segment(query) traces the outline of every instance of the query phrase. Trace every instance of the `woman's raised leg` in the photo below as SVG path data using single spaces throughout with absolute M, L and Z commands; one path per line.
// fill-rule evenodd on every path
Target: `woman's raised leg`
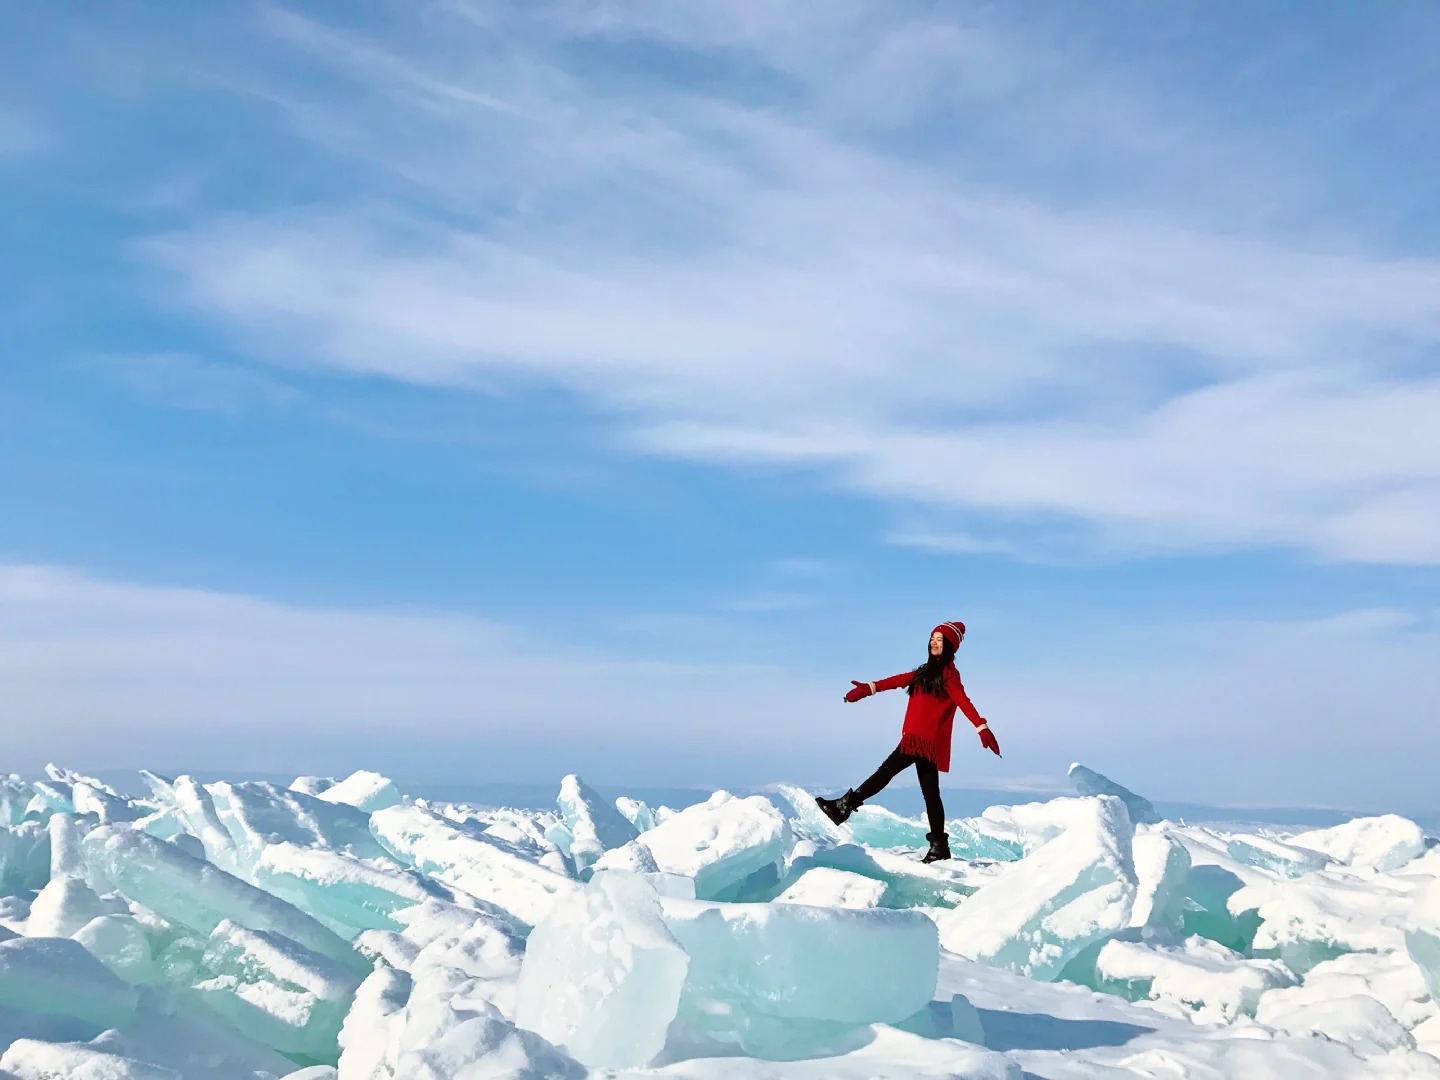
M 870 777 L 854 790 L 855 797 L 854 805 L 858 806 L 880 792 L 901 772 L 912 764 L 916 764 L 918 760 L 911 755 L 902 753 L 897 747 L 881 764 Z

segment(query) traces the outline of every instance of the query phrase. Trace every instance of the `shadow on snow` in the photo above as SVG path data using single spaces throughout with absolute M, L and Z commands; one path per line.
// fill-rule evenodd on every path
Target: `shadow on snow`
M 1107 1020 L 1070 1020 L 1042 1013 L 1026 1013 L 980 1008 L 978 1012 L 983 1027 L 986 1047 L 1001 1052 L 1016 1050 L 1071 1050 L 1124 1045 L 1139 1036 L 1150 1033 L 1156 1029 L 1130 1023 Z

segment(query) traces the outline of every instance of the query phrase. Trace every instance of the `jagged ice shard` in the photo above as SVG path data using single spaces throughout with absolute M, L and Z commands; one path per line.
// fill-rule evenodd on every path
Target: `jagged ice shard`
M 523 848 L 417 807 L 396 806 L 378 812 L 371 817 L 371 830 L 387 850 L 419 870 L 504 909 L 524 925 L 532 927 L 542 921 L 557 900 L 577 890 L 577 882 L 535 863 Z
M 136 831 L 104 826 L 88 835 L 84 842 L 87 881 L 96 892 L 117 892 L 172 921 L 207 936 L 227 920 L 245 928 L 279 933 L 316 952 L 353 967 L 357 958 L 346 941 L 298 908 L 160 840 Z
M 558 901 L 529 937 L 517 987 L 516 1021 L 542 1035 L 588 1065 L 622 1068 L 646 1065 L 660 1053 L 679 1003 L 691 959 L 663 921 L 659 895 L 642 877 L 621 872 L 600 871 L 582 891 Z
M 286 1054 L 322 1060 L 333 1055 L 342 1023 L 361 979 L 351 970 L 276 933 L 249 930 L 225 920 L 214 929 L 201 958 L 194 989 L 204 1004 L 243 1035 Z
M 643 844 L 660 871 L 694 878 L 696 896 L 703 899 L 724 898 L 739 888 L 753 874 L 778 864 L 784 857 L 794 838 L 786 819 L 768 799 L 758 796 L 740 798 L 719 790 L 706 801 L 672 815 L 631 844 Z M 596 868 L 629 868 L 633 856 L 625 846 L 608 853 L 596 862 Z
M 1415 899 L 1413 921 L 1405 936 L 1405 943 L 1408 953 L 1422 973 L 1432 998 L 1440 1002 L 1440 878 L 1419 891 Z
M 348 938 L 366 929 L 398 929 L 402 926 L 394 917 L 395 913 L 430 899 L 465 900 L 458 892 L 407 868 L 382 860 L 363 860 L 328 849 L 300 846 L 287 842 L 266 846 L 254 869 L 254 879 L 261 888 L 307 911 L 339 935 Z
M 1137 887 L 1132 852 L 1133 828 L 1122 800 L 1109 795 L 1061 801 L 1066 827 L 1020 861 L 1003 865 L 993 879 L 954 909 L 937 914 L 941 941 L 948 950 L 1038 979 L 1054 979 L 1071 959 L 1093 942 L 1130 925 Z
M 581 873 L 588 871 L 606 851 L 622 847 L 638 838 L 639 830 L 620 811 L 617 807 L 587 785 L 577 776 L 571 774 L 563 778 L 557 802 L 561 816 L 570 834 L 570 854 Z
M 1119 798 L 1125 803 L 1131 822 L 1135 825 L 1155 825 L 1161 820 L 1152 803 L 1103 775 L 1079 763 L 1072 763 L 1067 776 L 1081 796 L 1111 795 Z
M 814 1049 L 809 1040 L 822 1043 L 849 1026 L 899 1022 L 924 1007 L 934 994 L 939 953 L 935 923 L 920 912 L 876 909 L 861 910 L 789 904 L 733 904 L 661 898 L 665 923 L 691 959 L 679 1015 L 689 1026 L 719 1041 L 734 1043 L 757 1057 L 784 1057 Z

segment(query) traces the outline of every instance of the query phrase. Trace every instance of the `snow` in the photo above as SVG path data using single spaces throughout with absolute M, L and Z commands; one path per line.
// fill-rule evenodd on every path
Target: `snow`
M 1416 905 L 1406 885 L 1382 874 L 1368 879 L 1323 870 L 1293 881 L 1283 877 L 1239 889 L 1227 902 L 1230 912 L 1255 911 L 1263 920 L 1253 944 L 1260 949 L 1289 949 L 1298 961 L 1304 952 L 1316 955 L 1325 950 L 1387 952 L 1401 948 Z
M 818 866 L 806 871 L 777 897 L 775 902 L 794 903 L 825 907 L 870 908 L 878 906 L 888 887 L 885 882 L 847 871 Z
M 387 1060 L 392 1058 L 390 1032 L 402 1022 L 413 988 L 413 980 L 407 972 L 395 971 L 381 963 L 358 989 L 337 1041 L 342 1051 L 337 1064 L 347 1077 L 377 1080 L 388 1077 Z
M 991 874 L 958 860 L 923 865 L 914 854 L 908 855 L 846 843 L 804 852 L 797 846 L 776 891 L 788 888 L 804 874 L 817 867 L 839 870 L 872 879 L 884 885 L 879 906 L 892 907 L 952 907 L 973 891 L 977 882 L 989 880 Z M 766 894 L 754 899 L 769 899 Z
M 476 993 L 477 981 L 454 969 L 436 966 L 414 977 L 379 967 L 361 986 L 340 1036 L 339 1076 L 346 1080 L 517 1080 L 585 1080 L 586 1069 L 535 1032 L 514 1026 L 492 1003 Z
M 1304 975 L 1304 984 L 1306 992 L 1325 998 L 1337 999 L 1355 995 L 1367 995 L 1380 1001 L 1408 1029 L 1415 1028 L 1438 1013 L 1420 969 L 1404 952 L 1349 952 L 1318 964 Z
M 268 783 L 235 783 L 219 782 L 203 787 L 216 816 L 232 843 L 241 876 L 248 879 L 264 848 L 274 842 L 284 840 L 303 846 L 332 848 L 362 858 L 382 855 L 380 847 L 370 831 L 369 815 L 358 808 L 278 788 Z M 210 851 L 209 840 L 203 835 L 197 834 Z
M 113 911 L 114 905 L 105 905 L 96 894 L 81 881 L 67 877 L 55 877 L 43 888 L 32 902 L 26 930 L 28 935 L 34 937 L 71 937 L 92 920 Z
M 1296 846 L 1322 853 L 1337 861 L 1356 867 L 1369 867 L 1379 871 L 1396 870 L 1423 854 L 1425 850 L 1425 836 L 1416 822 L 1394 815 L 1383 816 L 1358 818 L 1331 828 L 1304 832 L 1292 836 L 1289 841 Z
M 1343 995 L 1317 994 L 1311 986 L 1269 992 L 1262 1000 L 1255 1018 L 1272 1029 L 1298 1035 L 1318 1034 L 1352 1046 L 1364 1046 L 1368 1051 L 1383 1053 L 1398 1049 L 1415 1049 L 1416 1041 L 1379 999 L 1365 994 Z
M 0 1071 L 19 1080 L 183 1080 L 181 1074 L 170 1069 L 129 1058 L 103 1052 L 78 1044 L 55 1044 L 17 1039 L 0 1058 Z
M 403 797 L 398 789 L 390 779 L 376 772 L 362 770 L 354 773 L 339 783 L 325 787 L 319 792 L 309 792 L 322 801 L 354 807 L 366 813 L 370 813 L 403 803 Z M 291 790 L 301 791 L 292 784 Z
M 1115 982 L 1142 983 L 1143 996 L 1163 1002 L 1171 1002 L 1194 1012 L 1197 1019 L 1231 1023 L 1241 1015 L 1253 1015 L 1262 994 L 1274 988 L 1290 986 L 1295 980 L 1288 970 L 1275 960 L 1249 959 L 1217 943 L 1193 936 L 1173 945 L 1154 945 L 1112 939 L 1100 949 L 1095 967 L 1099 976 Z
M 926 823 L 868 805 L 839 828 L 819 814 L 810 791 L 782 783 L 753 796 L 722 792 L 679 812 L 624 797 L 609 801 L 574 774 L 562 778 L 552 810 L 427 803 L 374 771 L 274 785 L 143 774 L 148 794 L 131 798 L 93 778 L 51 765 L 39 781 L 0 775 L 0 1080 L 498 1080 L 971 1078 L 977 1080 L 1112 1080 L 1121 1076 L 1197 1080 L 1440 1080 L 1440 853 L 1415 822 L 1389 814 L 1322 829 L 1202 826 L 1159 820 L 1149 799 L 1078 763 L 1069 773 L 1079 795 L 991 809 L 948 825 L 956 860 L 922 865 Z
M 580 1080 L 585 1074 L 584 1068 L 530 1031 L 518 1028 L 492 1012 L 466 1018 L 446 1027 L 438 1036 L 398 1056 L 393 1075 L 416 1080 L 571 1080 Z
M 873 1080 L 904 1077 L 908 1080 L 1025 1080 L 1021 1067 L 1004 1055 L 959 1042 L 930 1039 L 892 1027 L 876 1025 L 853 1036 L 848 1043 L 836 1046 L 836 1053 L 816 1058 L 779 1062 L 730 1055 L 699 1057 L 652 1069 L 626 1071 L 615 1074 L 614 1080 L 639 1080 L 658 1076 L 681 1080 Z
M 1415 1038 L 1418 1048 L 1440 1057 L 1440 1011 L 1411 1029 L 1411 1034 Z

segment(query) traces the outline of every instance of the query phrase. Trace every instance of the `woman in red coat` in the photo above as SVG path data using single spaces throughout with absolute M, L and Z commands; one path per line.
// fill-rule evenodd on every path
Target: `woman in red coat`
M 860 806 L 875 795 L 906 768 L 914 765 L 924 799 L 930 828 L 930 849 L 922 861 L 927 862 L 951 858 L 939 785 L 939 773 L 949 771 L 952 728 L 957 706 L 976 729 L 982 745 L 998 756 L 1000 752 L 995 736 L 968 697 L 952 659 L 965 635 L 965 625 L 958 620 L 941 624 L 932 631 L 926 662 L 917 669 L 867 684 L 852 679 L 853 687 L 845 696 L 846 702 L 856 702 L 875 693 L 905 687 L 909 697 L 899 744 L 872 776 L 837 799 L 816 798 L 817 804 L 831 820 L 840 825 Z

